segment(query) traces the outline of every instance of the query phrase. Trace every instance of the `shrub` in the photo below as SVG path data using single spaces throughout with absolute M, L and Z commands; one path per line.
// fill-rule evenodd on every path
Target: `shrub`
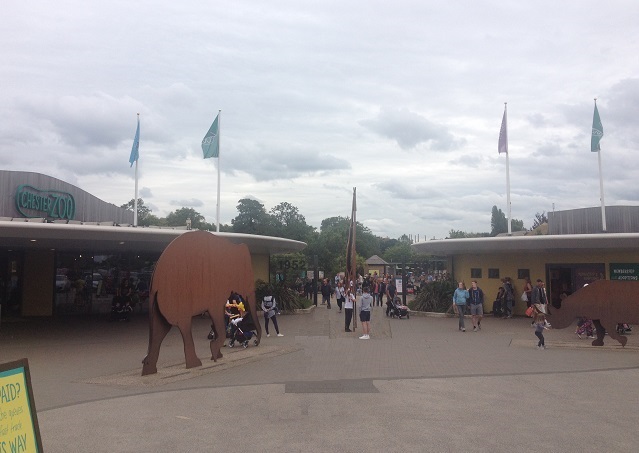
M 256 304 L 259 307 L 264 296 L 270 292 L 275 298 L 279 309 L 283 312 L 289 312 L 296 309 L 305 308 L 304 300 L 300 298 L 296 291 L 282 284 L 273 284 L 265 282 L 262 280 L 257 280 L 255 284 Z
M 451 278 L 447 280 L 435 281 L 428 283 L 422 287 L 414 300 L 408 303 L 411 310 L 444 313 L 448 311 L 452 303 L 452 297 L 457 285 Z

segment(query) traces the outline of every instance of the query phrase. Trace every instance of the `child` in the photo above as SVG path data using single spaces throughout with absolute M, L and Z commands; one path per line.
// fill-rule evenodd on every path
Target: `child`
M 539 340 L 537 347 L 539 349 L 545 349 L 545 343 L 543 334 L 543 330 L 548 328 L 546 325 L 546 321 L 544 313 L 538 313 L 535 318 L 534 324 L 535 330 L 535 334 Z
M 577 336 L 581 339 L 583 334 L 590 338 L 594 338 L 594 329 L 593 324 L 591 320 L 584 317 L 579 319 L 578 324 L 577 330 L 575 332 Z

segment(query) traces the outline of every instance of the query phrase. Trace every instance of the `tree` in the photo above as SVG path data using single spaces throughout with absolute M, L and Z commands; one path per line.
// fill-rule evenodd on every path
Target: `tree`
M 262 235 L 268 235 L 272 233 L 270 217 L 266 212 L 263 204 L 256 200 L 245 198 L 239 200 L 237 206 L 238 214 L 231 222 L 234 232 L 239 233 Z
M 414 254 L 412 250 L 408 241 L 402 241 L 394 246 L 387 248 L 382 257 L 388 262 L 395 263 L 412 263 L 414 260 Z
M 304 216 L 299 213 L 298 208 L 287 202 L 282 202 L 270 210 L 270 215 L 275 236 L 282 237 L 306 242 L 315 230 L 315 228 L 307 224 Z
M 531 229 L 535 230 L 534 229 L 545 223 L 548 223 L 548 219 L 545 211 L 544 210 L 541 214 L 537 212 L 535 215 L 535 219 L 534 221 Z
M 151 209 L 145 206 L 143 199 L 139 198 L 138 199 L 137 214 L 138 226 L 147 226 L 153 224 L 157 224 L 159 220 L 157 217 L 151 214 Z M 135 206 L 135 199 L 131 199 L 129 202 L 120 206 L 121 208 L 126 209 L 133 211 Z
M 210 226 L 206 224 L 204 216 L 203 216 L 192 208 L 183 207 L 168 214 L 166 218 L 166 222 L 168 226 L 185 226 L 187 223 L 187 219 L 190 218 L 191 222 L 191 227 L 194 229 L 208 229 Z
M 497 206 L 493 206 L 491 216 L 491 231 L 490 236 L 496 236 L 501 233 L 508 233 L 508 222 L 504 213 L 502 210 L 497 208 Z M 524 220 L 512 219 L 511 226 L 511 231 L 524 231 L 523 221 Z
M 330 275 L 345 270 L 345 264 L 346 248 L 348 237 L 348 231 L 350 227 L 350 218 L 341 216 L 324 219 L 321 223 L 320 233 L 312 235 L 307 247 L 304 251 L 309 258 L 309 262 L 312 262 L 312 256 L 317 254 L 319 264 L 322 269 Z M 365 226 L 358 222 L 356 223 L 356 249 L 358 257 L 358 265 L 363 260 L 375 254 L 379 254 L 379 239 Z

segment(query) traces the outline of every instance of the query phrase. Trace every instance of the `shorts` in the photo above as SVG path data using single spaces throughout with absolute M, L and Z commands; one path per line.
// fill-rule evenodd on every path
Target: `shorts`
M 363 322 L 369 322 L 371 318 L 371 314 L 370 311 L 366 310 L 367 311 L 360 311 L 360 321 Z
M 471 315 L 483 315 L 483 308 L 482 304 L 471 304 L 470 307 L 470 311 Z

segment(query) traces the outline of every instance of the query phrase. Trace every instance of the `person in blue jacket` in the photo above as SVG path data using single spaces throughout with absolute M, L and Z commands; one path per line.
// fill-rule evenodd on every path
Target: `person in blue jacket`
M 456 309 L 456 311 L 459 317 L 459 330 L 465 333 L 464 315 L 466 304 L 470 296 L 468 291 L 465 288 L 464 284 L 461 280 L 458 284 L 458 287 L 455 291 L 453 295 L 453 303 Z

